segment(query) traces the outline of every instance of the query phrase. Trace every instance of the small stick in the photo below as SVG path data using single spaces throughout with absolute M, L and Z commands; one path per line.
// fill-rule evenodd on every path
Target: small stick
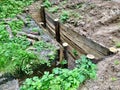
M 9 25 L 6 25 L 6 30 L 8 31 L 9 35 L 10 40 L 12 38 L 13 38 L 12 30 L 11 29 Z
M 40 13 L 41 15 L 41 21 L 43 22 L 43 26 L 45 29 L 46 25 L 46 20 L 45 13 L 45 9 L 44 5 L 41 5 Z
M 67 64 L 63 66 L 66 68 L 68 68 L 68 43 L 63 43 L 64 52 L 63 50 L 64 55 L 64 59 L 67 60 Z
M 60 30 L 59 23 L 59 19 L 55 19 L 54 22 L 55 26 L 55 30 L 56 36 L 55 35 L 57 42 L 61 43 L 60 42 Z
M 32 34 L 28 34 L 24 32 L 19 32 L 18 35 L 23 35 L 27 37 L 28 38 L 33 39 L 38 41 L 42 39 L 38 36 Z
M 17 15 L 17 18 L 23 21 L 25 26 L 26 26 L 30 23 L 21 15 Z

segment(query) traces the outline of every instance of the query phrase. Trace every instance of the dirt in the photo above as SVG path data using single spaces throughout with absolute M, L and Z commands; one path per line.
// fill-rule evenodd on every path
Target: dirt
M 108 0 L 77 0 L 71 1 L 73 0 L 68 0 L 67 2 L 63 3 L 62 0 L 52 0 L 50 1 L 54 4 L 53 7 L 58 5 L 59 9 L 56 13 L 52 13 L 56 18 L 60 18 L 62 11 L 68 11 L 69 13 L 69 19 L 64 24 L 68 26 L 80 34 L 87 36 L 85 37 L 89 37 L 93 40 L 94 40 L 100 44 L 104 46 L 109 48 L 111 47 L 115 47 L 116 43 L 120 42 L 119 37 L 120 39 L 120 33 L 119 35 L 120 29 L 120 3 Z M 76 15 L 78 14 L 79 16 Z
M 98 68 L 97 73 L 97 78 L 94 80 L 90 80 L 86 81 L 84 85 L 82 87 L 81 86 L 79 90 L 120 90 L 120 53 L 117 54 L 112 56 L 111 56 L 105 59 L 97 64 L 97 70 Z

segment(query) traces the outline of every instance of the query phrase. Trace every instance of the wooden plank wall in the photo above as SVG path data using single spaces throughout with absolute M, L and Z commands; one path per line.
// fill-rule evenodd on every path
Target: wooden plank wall
M 105 47 L 92 40 L 91 39 L 79 34 L 73 30 L 72 30 L 61 23 L 60 24 L 60 36 L 61 42 L 67 42 L 70 46 L 71 47 L 75 49 L 81 54 L 90 54 L 94 55 L 97 59 L 102 58 L 105 56 L 107 56 L 111 54 L 111 53 L 108 48 Z M 50 34 L 51 32 L 54 37 L 55 37 L 55 24 L 54 19 L 56 18 L 49 13 L 47 12 L 49 11 L 45 10 L 46 19 L 47 29 L 48 27 Z M 71 53 L 71 50 L 70 51 Z

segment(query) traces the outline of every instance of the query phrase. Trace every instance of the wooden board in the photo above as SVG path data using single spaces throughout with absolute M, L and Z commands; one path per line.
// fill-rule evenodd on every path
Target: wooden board
M 108 48 L 105 47 L 92 40 L 89 38 L 82 35 L 81 35 L 75 31 L 67 27 L 61 23 L 60 24 L 60 34 L 61 42 L 67 42 L 71 48 L 73 48 L 79 52 L 79 54 L 93 54 L 96 58 L 100 58 L 98 59 L 105 57 L 103 56 L 107 56 L 111 54 L 111 53 Z M 51 35 L 52 36 L 55 38 L 55 21 L 54 21 L 55 19 L 53 15 L 52 15 L 45 9 L 46 24 L 47 28 Z M 70 49 L 69 52 L 72 52 Z

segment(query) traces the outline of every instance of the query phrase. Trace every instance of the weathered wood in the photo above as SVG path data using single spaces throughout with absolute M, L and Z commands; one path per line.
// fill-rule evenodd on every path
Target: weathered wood
M 11 29 L 9 25 L 6 25 L 6 30 L 8 31 L 9 35 L 10 40 L 12 38 L 13 38 L 12 30 Z
M 40 35 L 40 33 L 38 32 L 25 32 L 28 34 L 36 35 Z
M 46 22 L 54 31 L 55 29 L 54 23 L 52 23 L 48 20 L 46 20 Z
M 101 45 L 100 45 L 92 40 L 82 35 L 81 35 L 74 31 L 69 28 L 66 27 L 62 25 L 60 26 L 61 32 L 61 37 L 62 35 L 62 34 L 68 38 L 77 45 L 83 49 L 85 49 L 83 50 L 87 53 L 91 52 L 96 55 L 98 56 L 99 54 L 104 56 L 109 55 L 110 52 L 109 49 Z
M 23 35 L 27 37 L 28 38 L 33 39 L 38 41 L 42 39 L 38 36 L 32 34 L 28 34 L 24 32 L 19 32 L 18 35 Z
M 76 49 L 81 55 L 81 53 L 83 54 L 87 54 L 85 55 L 89 54 L 93 54 L 95 57 L 99 58 L 102 58 L 103 57 L 111 54 L 111 51 L 107 48 L 104 46 L 99 44 L 95 41 L 94 41 L 91 39 L 85 36 L 81 35 L 75 31 L 71 29 L 68 27 L 67 27 L 61 23 L 59 24 L 60 28 L 59 26 L 60 33 L 60 36 L 61 42 L 66 42 L 72 47 Z M 47 23 L 47 27 L 48 27 L 50 34 L 51 32 L 53 37 L 56 33 L 55 32 L 56 27 L 55 29 L 53 28 L 56 26 L 54 20 L 54 16 L 50 14 L 49 13 L 46 9 L 45 11 L 46 19 Z
M 67 62 L 67 64 L 64 65 L 65 68 L 68 68 L 68 47 L 68 43 L 63 43 L 63 47 L 64 49 L 63 54 L 64 52 L 64 58 Z
M 40 13 L 41 15 L 41 21 L 43 22 L 43 26 L 46 27 L 46 20 L 45 13 L 45 9 L 44 5 L 41 5 Z
M 49 31 L 49 32 L 52 36 L 53 37 L 55 38 L 55 32 L 47 23 L 46 26 Z
M 23 21 L 25 26 L 26 26 L 30 23 L 21 15 L 17 15 L 17 18 Z
M 54 22 L 55 22 L 54 26 L 55 24 L 55 37 L 58 43 L 60 43 L 61 39 L 60 41 L 60 32 L 59 23 L 59 19 L 55 19 Z
M 54 25 L 54 21 L 53 17 L 55 17 L 53 15 L 49 14 L 49 12 L 45 9 L 46 20 L 47 20 L 52 24 Z

